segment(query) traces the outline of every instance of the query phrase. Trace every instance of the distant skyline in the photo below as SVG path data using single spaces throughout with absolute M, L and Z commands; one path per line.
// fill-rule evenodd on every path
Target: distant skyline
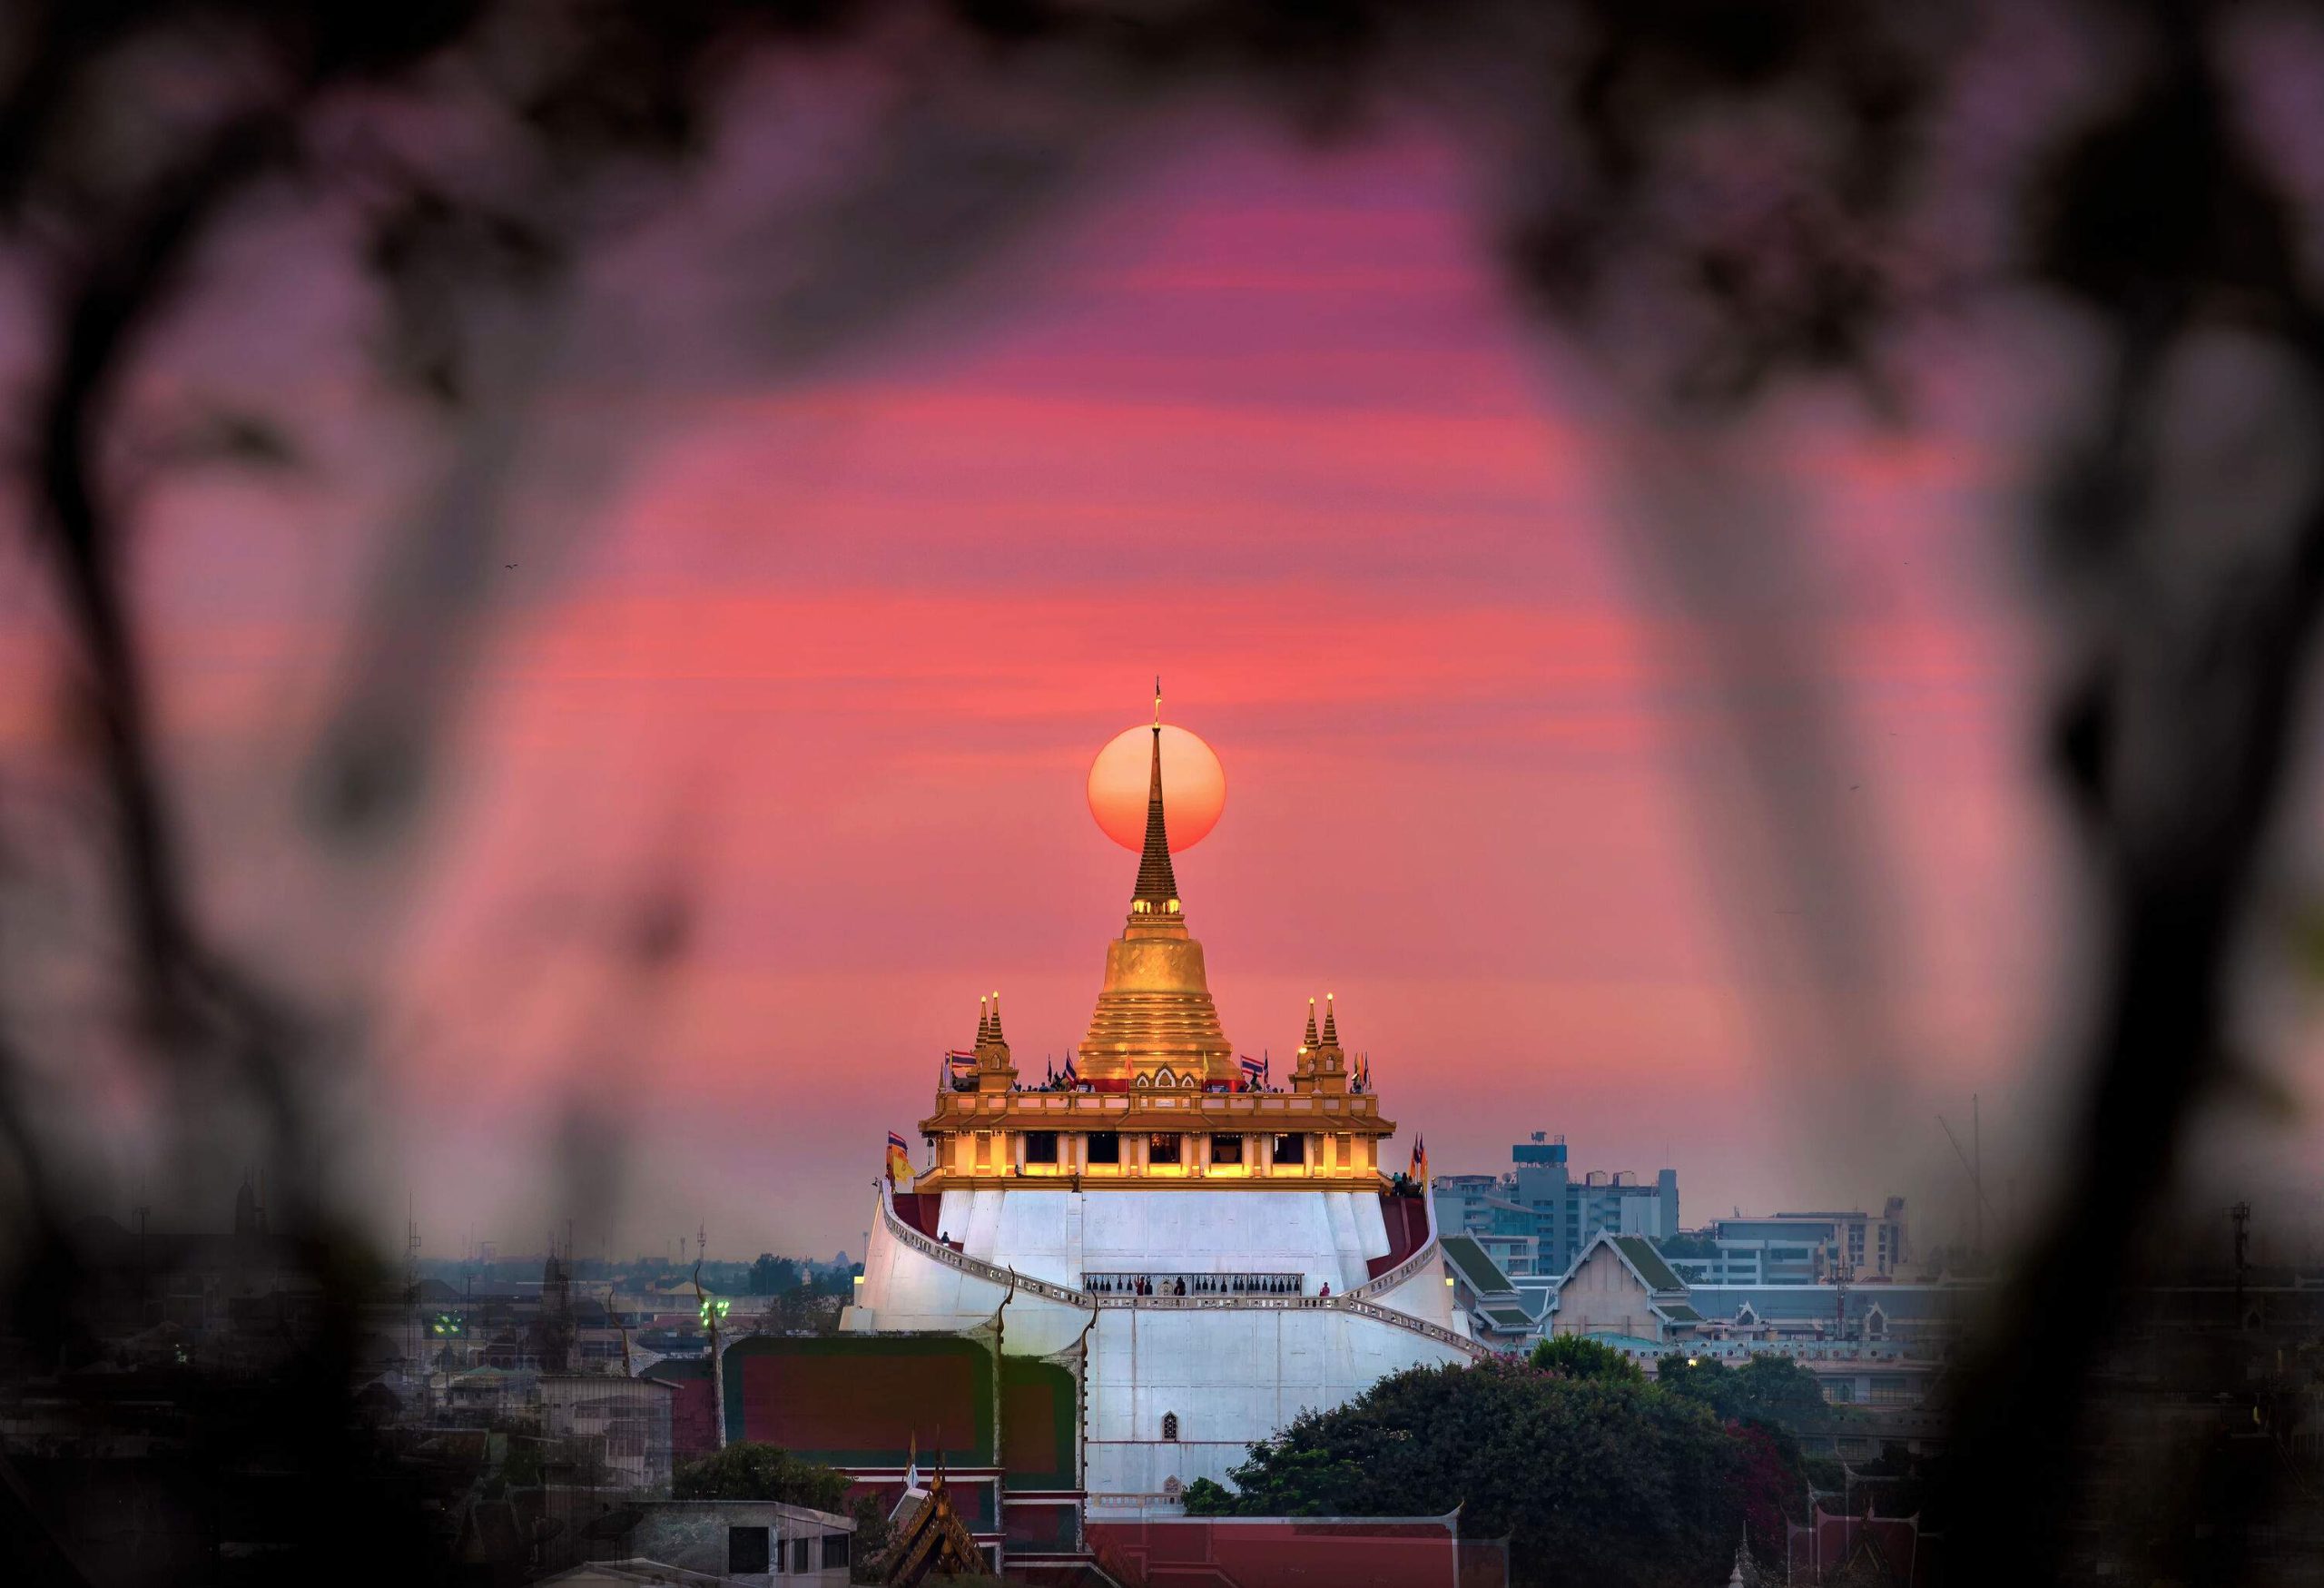
M 394 1231 L 409 1196 L 430 1256 L 456 1255 L 467 1229 L 522 1250 L 571 1211 L 539 1154 L 577 1094 L 627 1134 L 626 1172 L 578 1248 L 650 1252 L 706 1223 L 714 1254 L 860 1252 L 883 1137 L 929 1111 L 939 1053 L 970 1039 L 979 995 L 1001 988 L 1020 1070 L 1078 1040 L 1135 870 L 1084 806 L 1089 759 L 1168 683 L 1166 713 L 1218 751 L 1231 793 L 1219 827 L 1177 866 L 1228 1038 L 1242 1051 L 1291 1050 L 1310 995 L 1334 991 L 1347 1044 L 1369 1051 L 1400 1163 L 1419 1129 L 1438 1171 L 1497 1169 L 1531 1129 L 1565 1133 L 1576 1170 L 1679 1169 L 1684 1216 L 1913 1198 L 1923 1239 L 1946 1239 L 1967 1198 L 1935 1119 L 1984 1091 L 1992 1168 L 2019 1174 L 2039 1090 L 2018 1079 L 2051 1032 L 2056 833 L 2032 764 L 2029 701 L 2042 668 L 1994 528 L 2012 457 L 1974 423 L 1895 434 L 1808 409 L 1769 425 L 1763 465 L 1822 566 L 1751 615 L 1812 641 L 1840 720 L 1830 800 L 1881 847 L 1877 895 L 1898 975 L 1876 997 L 1903 1060 L 1888 1139 L 1844 1143 L 1808 1080 L 1837 1060 L 1797 1050 L 1782 916 L 1738 855 L 1751 808 L 1717 686 L 1782 695 L 1790 681 L 1713 678 L 1687 611 L 1640 571 L 1618 535 L 1625 438 L 1530 346 L 1470 222 L 1451 159 L 1401 136 L 1331 156 L 1295 153 L 1228 125 L 1156 159 L 950 311 L 812 382 L 777 386 L 707 360 L 586 372 L 551 396 L 624 443 L 622 467 L 529 500 L 432 819 L 428 868 L 378 902 L 355 864 L 324 869 L 287 919 L 259 875 L 225 882 L 231 927 L 258 945 L 337 920 L 350 939 L 315 975 L 334 994 L 386 973 L 376 1119 L 393 1123 L 361 1168 Z M 343 392 L 313 410 L 348 492 L 197 486 L 164 506 L 150 558 L 174 752 L 201 792 L 205 853 L 231 858 L 282 814 L 303 744 L 285 739 L 333 607 L 359 584 L 379 433 Z M 605 968 L 622 899 L 656 875 L 682 878 L 697 912 L 686 958 L 647 996 Z M 329 288 L 282 306 L 288 342 L 346 311 Z M 41 737 L 45 698 L 0 693 L 0 735 Z

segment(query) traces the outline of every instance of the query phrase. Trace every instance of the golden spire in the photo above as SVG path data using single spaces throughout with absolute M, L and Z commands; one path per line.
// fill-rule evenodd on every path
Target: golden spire
M 1155 712 L 1147 824 L 1132 907 L 1133 913 L 1177 913 L 1179 901 L 1167 836 L 1160 757 L 1160 686 L 1158 676 L 1156 680 Z
M 1328 1048 L 1338 1046 L 1338 1041 L 1335 1026 L 1335 1008 L 1334 1002 L 1336 994 L 1326 991 L 1326 1011 L 1322 1034 L 1322 1045 Z
M 1302 1050 L 1312 1050 L 1320 1045 L 1317 1031 L 1315 1010 L 1315 1000 L 1311 995 Z
M 996 1044 L 1004 1043 L 999 1003 L 1000 995 L 997 990 L 991 994 L 991 1007 L 990 1041 Z
M 1174 1080 L 1231 1080 L 1236 1070 L 1233 1050 L 1223 1033 L 1206 981 L 1202 948 L 1190 935 L 1183 915 L 1168 846 L 1160 763 L 1159 682 L 1157 678 L 1147 826 L 1134 898 L 1121 936 L 1108 945 L 1105 980 L 1089 1026 L 1078 1048 L 1080 1078 L 1102 1085 L 1170 1073 Z
M 980 997 L 980 1015 L 975 1042 L 975 1047 L 981 1048 L 990 1041 L 990 1017 L 987 1011 L 986 999 Z

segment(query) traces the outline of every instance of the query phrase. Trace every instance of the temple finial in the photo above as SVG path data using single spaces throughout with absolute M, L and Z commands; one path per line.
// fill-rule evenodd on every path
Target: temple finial
M 1004 1043 L 999 1003 L 1000 995 L 997 990 L 991 994 L 991 1010 L 990 1040 L 995 1044 Z
M 1327 1048 L 1336 1047 L 1338 1043 L 1335 1023 L 1335 1006 L 1334 1002 L 1336 994 L 1327 991 L 1325 1017 L 1322 1032 L 1322 1045 Z
M 1180 905 L 1168 846 L 1164 804 L 1160 752 L 1159 679 L 1157 676 L 1156 713 L 1151 753 L 1148 806 L 1145 836 L 1132 905 L 1132 914 L 1177 914 Z
M 1312 1050 L 1320 1046 L 1315 1010 L 1315 1000 L 1311 995 L 1303 1044 L 1304 1050 Z
M 975 1045 L 980 1048 L 990 1041 L 990 1018 L 987 1010 L 987 1001 L 980 996 L 980 1015 Z

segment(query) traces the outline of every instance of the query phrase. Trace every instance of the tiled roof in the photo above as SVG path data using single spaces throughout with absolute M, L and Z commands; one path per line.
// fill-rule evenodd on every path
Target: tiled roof
M 1675 1290 L 1683 1291 L 1688 1287 L 1664 1260 L 1649 1240 L 1639 1236 L 1617 1236 L 1612 1238 L 1613 1242 L 1630 1260 L 1650 1288 L 1656 1291 Z
M 1698 1324 L 1703 1321 L 1700 1315 L 1692 1307 L 1682 1304 L 1662 1304 L 1656 1308 L 1668 1321 L 1679 1324 Z
M 1479 1294 L 1501 1295 L 1513 1292 L 1513 1287 L 1507 1277 L 1476 1241 L 1468 1236 L 1446 1235 L 1440 1238 L 1440 1244 L 1448 1259 Z
M 1526 1330 L 1533 1327 L 1533 1319 L 1520 1308 L 1487 1307 L 1482 1309 L 1485 1317 L 1497 1327 L 1512 1330 Z

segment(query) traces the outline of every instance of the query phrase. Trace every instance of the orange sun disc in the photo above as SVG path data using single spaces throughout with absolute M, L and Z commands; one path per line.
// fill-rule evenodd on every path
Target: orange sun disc
M 1177 853 L 1194 845 L 1210 833 L 1223 811 L 1226 787 L 1222 765 L 1216 753 L 1197 735 L 1176 725 L 1163 725 L 1160 734 L 1163 785 L 1170 851 Z M 1095 758 L 1088 778 L 1088 796 L 1091 813 L 1107 835 L 1133 853 L 1142 850 L 1148 798 L 1153 735 L 1150 723 L 1128 729 L 1107 744 Z

